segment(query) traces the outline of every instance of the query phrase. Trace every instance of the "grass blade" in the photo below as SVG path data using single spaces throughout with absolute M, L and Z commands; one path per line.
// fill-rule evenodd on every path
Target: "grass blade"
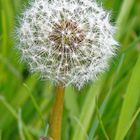
M 29 85 L 24 84 L 24 86 L 27 90 L 30 96 L 34 106 L 36 110 L 37 111 L 40 118 L 42 122 L 42 126 L 45 130 L 45 125 L 46 127 L 45 123 L 42 113 L 40 110 L 40 108 L 36 101 L 36 100 L 32 94 L 32 93 L 29 87 L 27 86 Z
M 140 108 L 139 108 L 134 115 L 132 119 L 128 125 L 128 127 L 127 127 L 125 132 L 123 133 L 126 134 L 127 134 L 128 131 L 132 125 L 139 114 L 140 112 Z
M 18 116 L 18 126 L 20 138 L 21 140 L 25 140 L 24 132 L 23 131 L 23 127 L 21 113 L 21 109 L 19 109 Z
M 139 89 L 140 79 L 139 69 L 140 67 L 140 56 L 139 56 L 136 64 L 133 70 L 133 72 L 127 88 L 127 89 L 124 99 L 123 104 L 120 115 L 117 129 L 116 134 L 115 140 L 123 140 L 126 134 L 126 130 L 132 118 L 132 116 L 136 108 L 139 98 L 140 93 Z
M 103 77 L 96 83 L 94 83 L 93 87 L 92 85 L 88 93 L 87 94 L 85 101 L 83 105 L 82 111 L 80 115 L 80 119 L 79 121 L 84 129 L 84 132 L 87 132 L 89 128 L 90 122 L 93 114 L 95 110 L 95 101 L 96 97 L 100 94 L 101 87 L 102 85 L 102 81 L 104 84 L 104 80 L 105 76 L 104 78 L 105 75 L 103 75 Z M 72 140 L 85 140 L 85 135 L 81 129 L 80 130 L 79 125 L 77 125 L 75 131 L 74 135 Z
M 120 13 L 118 17 L 117 22 L 118 31 L 117 38 L 120 39 L 124 30 L 127 23 L 128 18 L 131 10 L 132 9 L 134 4 L 136 1 L 134 0 L 124 0 L 121 8 Z
M 97 117 L 99 121 L 100 127 L 101 125 L 101 130 L 102 130 L 104 135 L 106 139 L 106 140 L 110 140 L 108 135 L 107 134 L 107 133 L 104 126 L 103 121 L 102 122 L 100 111 L 99 111 L 97 103 L 96 102 L 96 107 Z
M 13 116 L 16 120 L 18 120 L 18 116 L 16 111 L 14 109 L 6 100 L 3 96 L 0 96 L 0 100 L 3 104 Z M 23 125 L 23 128 L 28 139 L 29 140 L 33 140 L 32 137 L 29 132 L 28 129 L 24 123 L 22 121 Z

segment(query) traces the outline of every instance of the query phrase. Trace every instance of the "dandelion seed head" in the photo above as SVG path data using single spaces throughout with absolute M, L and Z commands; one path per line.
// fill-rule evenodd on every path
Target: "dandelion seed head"
M 35 0 L 30 4 L 29 8 L 24 11 L 20 20 L 20 25 L 17 30 L 17 36 L 19 40 L 18 46 L 17 48 L 21 51 L 21 55 L 22 60 L 28 63 L 30 68 L 32 72 L 39 72 L 42 78 L 51 80 L 58 84 L 58 83 L 62 83 L 66 85 L 72 84 L 79 88 L 81 88 L 86 82 L 95 80 L 98 74 L 104 71 L 108 66 L 108 60 L 115 54 L 115 50 L 117 43 L 114 39 L 113 36 L 115 32 L 115 27 L 111 25 L 110 20 L 110 14 L 97 4 L 95 0 L 50 0 Z

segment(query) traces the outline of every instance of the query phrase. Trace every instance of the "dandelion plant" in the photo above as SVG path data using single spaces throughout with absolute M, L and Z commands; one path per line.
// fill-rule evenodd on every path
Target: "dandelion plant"
M 31 72 L 39 73 L 42 79 L 48 79 L 54 83 L 56 88 L 56 97 L 53 109 L 52 110 L 50 126 L 50 136 L 55 140 L 61 140 L 61 127 L 63 107 L 64 93 L 65 87 L 71 84 L 79 89 L 88 82 L 96 79 L 97 75 L 104 71 L 108 66 L 108 61 L 114 54 L 117 43 L 114 39 L 115 28 L 110 22 L 110 14 L 106 11 L 94 0 L 35 0 L 31 2 L 29 7 L 24 11 L 22 15 L 19 19 L 19 25 L 16 30 L 18 41 L 17 47 L 21 54 L 21 60 L 25 62 L 29 65 Z

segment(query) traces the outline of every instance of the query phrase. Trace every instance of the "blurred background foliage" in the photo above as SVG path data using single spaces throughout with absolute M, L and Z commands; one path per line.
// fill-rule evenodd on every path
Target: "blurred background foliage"
M 140 110 L 140 96 L 139 98 L 140 92 L 140 0 L 98 0 L 106 9 L 112 11 L 112 23 L 117 25 L 117 38 L 120 43 L 120 47 L 118 49 L 117 54 L 110 63 L 110 69 L 99 77 L 97 81 L 89 84 L 79 91 L 73 87 L 70 86 L 66 88 L 64 112 L 63 117 L 63 121 L 62 140 L 136 140 L 140 140 L 140 118 L 139 114 Z M 47 131 L 49 126 L 49 117 L 53 101 L 54 85 L 49 81 L 43 81 L 39 80 L 38 75 L 31 75 L 26 65 L 19 62 L 19 55 L 14 48 L 14 31 L 17 19 L 21 12 L 26 6 L 27 2 L 26 0 L 0 0 L 0 140 L 38 140 L 40 136 L 47 135 Z

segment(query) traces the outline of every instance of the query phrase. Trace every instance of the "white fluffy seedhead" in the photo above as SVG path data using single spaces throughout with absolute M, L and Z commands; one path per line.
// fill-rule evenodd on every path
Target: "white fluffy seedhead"
M 73 84 L 79 88 L 83 86 L 86 82 L 91 80 L 95 80 L 96 76 L 107 68 L 108 59 L 114 54 L 115 47 L 112 47 L 118 44 L 114 39 L 113 36 L 115 29 L 110 23 L 110 14 L 104 10 L 93 0 L 34 0 L 30 5 L 30 6 L 23 14 L 22 18 L 20 18 L 20 25 L 18 28 L 17 33 L 19 41 L 18 48 L 21 52 L 22 56 L 22 60 L 28 63 L 32 72 L 39 72 L 41 76 L 45 79 L 49 79 L 57 83 L 63 83 L 64 85 Z

